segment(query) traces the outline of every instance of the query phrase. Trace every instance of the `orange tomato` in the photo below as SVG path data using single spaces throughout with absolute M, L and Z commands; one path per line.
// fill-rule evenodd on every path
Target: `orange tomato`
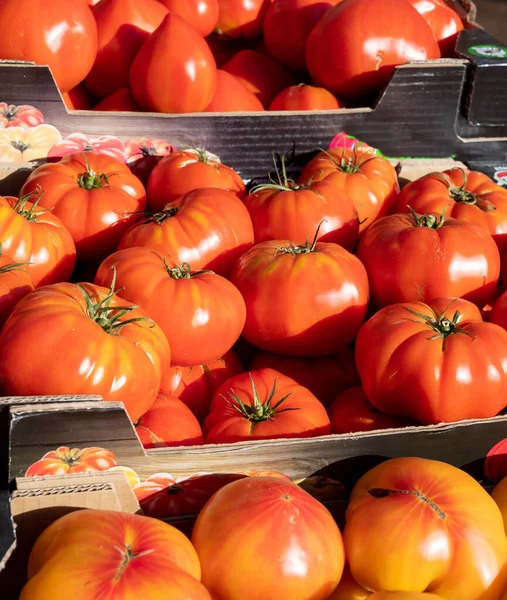
M 406 592 L 378 592 L 370 595 L 368 600 L 443 600 L 445 599 L 441 596 L 430 593 Z
M 504 523 L 504 526 L 507 534 L 507 477 L 504 477 L 495 487 L 491 495 L 493 499 L 497 505 L 500 509 Z
M 208 36 L 214 31 L 218 21 L 220 5 L 218 0 L 159 0 L 169 11 L 177 14 L 192 26 L 198 33 L 204 37 Z
M 291 111 L 314 110 L 336 110 L 344 106 L 342 102 L 338 100 L 327 89 L 304 84 L 292 86 L 283 90 L 274 98 L 269 107 L 269 111 Z
M 48 452 L 38 461 L 32 464 L 25 473 L 25 477 L 54 475 L 59 476 L 71 473 L 77 473 L 101 471 L 105 471 L 117 465 L 117 459 L 114 453 L 106 449 L 98 447 L 93 447 L 81 449 L 62 446 L 53 451 Z
M 12 311 L 19 301 L 34 289 L 34 285 L 31 277 L 26 268 L 27 265 L 23 263 L 17 263 L 9 256 L 3 253 L 0 245 L 0 328 L 2 327 Z
M 338 586 L 328 599 L 329 600 L 371 600 L 371 593 L 359 585 L 353 578 L 347 565 L 346 564 L 342 577 Z
M 139 112 L 140 109 L 135 102 L 129 89 L 127 88 L 120 88 L 105 98 L 95 106 L 93 110 L 100 111 L 134 112 Z
M 217 72 L 217 88 L 212 100 L 204 112 L 253 112 L 265 110 L 259 99 L 248 89 L 241 82 L 238 78 L 225 71 L 219 69 Z

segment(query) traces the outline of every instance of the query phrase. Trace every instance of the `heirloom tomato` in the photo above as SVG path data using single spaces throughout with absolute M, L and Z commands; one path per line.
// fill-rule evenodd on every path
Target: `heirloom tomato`
M 93 108 L 93 110 L 100 111 L 127 112 L 133 112 L 140 111 L 140 109 L 136 104 L 129 89 L 130 88 L 120 88 L 106 97 Z
M 177 14 L 193 27 L 199 34 L 205 37 L 211 34 L 214 30 L 217 24 L 219 15 L 220 4 L 219 0 L 159 0 L 169 11 Z
M 160 392 L 154 403 L 150 408 L 135 424 L 136 432 L 145 448 L 156 448 L 174 446 L 187 446 L 203 444 L 202 430 L 196 418 L 188 407 L 177 398 Z
M 199 514 L 192 533 L 192 542 L 200 558 L 203 582 L 213 596 L 222 600 L 319 600 L 326 600 L 338 584 L 344 568 L 344 554 L 342 536 L 330 513 L 323 505 L 293 483 L 282 479 L 270 477 L 254 477 L 232 482 L 217 492 Z
M 47 124 L 42 124 L 34 127 L 27 128 L 23 126 L 15 126 L 7 128 L 0 128 L 0 162 L 28 162 L 40 159 L 45 159 L 49 154 L 53 146 L 61 141 L 61 135 L 58 129 L 51 125 Z
M 166 156 L 176 151 L 175 147 L 165 140 L 146 138 L 137 138 L 125 142 L 125 152 L 128 166 L 134 175 L 140 179 L 144 186 L 147 186 L 149 177 L 155 166 Z
M 242 199 L 246 194 L 246 189 L 242 179 L 232 168 L 222 164 L 219 159 L 203 150 L 183 150 L 185 151 L 174 152 L 160 162 L 153 170 L 148 183 L 148 207 L 152 212 L 162 211 L 167 204 L 178 199 L 192 191 L 203 188 L 215 188 L 230 191 Z
M 0 328 L 1 328 L 18 302 L 35 288 L 27 268 L 28 264 L 15 262 L 13 258 L 3 253 L 1 245 L 0 246 Z
M 297 246 L 286 240 L 274 240 L 258 244 L 244 254 L 236 263 L 230 277 L 245 299 L 247 314 L 243 335 L 246 340 L 260 349 L 292 356 L 314 357 L 331 355 L 345 345 L 353 341 L 363 322 L 367 309 L 369 297 L 368 279 L 364 267 L 356 257 L 337 244 L 317 242 L 314 238 L 313 243 Z
M 259 99 L 236 77 L 225 71 L 219 69 L 217 72 L 217 88 L 212 100 L 204 112 L 256 112 L 265 110 Z
M 201 570 L 198 557 L 188 538 L 174 527 L 161 521 L 140 515 L 100 510 L 77 510 L 63 516 L 49 526 L 38 539 L 31 552 L 28 564 L 28 582 L 23 589 L 19 600 L 62 600 L 70 598 L 82 600 L 96 600 L 101 597 L 113 600 L 133 600 L 137 598 L 184 600 L 211 600 L 211 596 L 200 582 Z
M 69 2 L 65 0 L 0 0 L 0 56 L 4 59 L 18 61 L 31 61 L 41 65 L 48 65 L 61 92 L 67 92 L 81 82 L 89 72 L 95 59 L 97 50 L 97 31 L 96 24 L 90 9 L 86 2 Z
M 83 394 L 100 395 L 104 400 L 122 402 L 134 423 L 155 401 L 164 374 L 170 364 L 170 348 L 162 331 L 142 310 L 114 295 L 114 287 L 110 290 L 86 283 L 77 285 L 63 283 L 43 287 L 27 295 L 11 314 L 0 335 L 0 389 L 3 395 L 21 396 Z M 58 357 L 58 369 L 53 368 L 55 355 Z M 30 361 L 25 359 L 30 353 Z
M 17 127 L 31 128 L 44 123 L 44 115 L 36 108 L 29 105 L 10 105 L 4 102 L 0 102 L 0 128 Z
M 439 173 L 431 173 L 406 185 L 401 191 L 398 198 L 396 212 L 403 213 L 413 210 L 418 213 L 444 213 L 453 218 L 474 223 L 482 229 L 492 235 L 501 252 L 507 249 L 507 189 L 496 184 L 485 174 L 475 171 L 466 171 L 461 168 L 455 168 Z
M 136 101 L 145 110 L 169 113 L 186 113 L 203 111 L 213 98 L 217 84 L 217 73 L 216 64 L 212 53 L 204 38 L 179 16 L 175 13 L 168 13 L 160 25 L 143 44 L 132 65 L 129 78 L 131 90 Z
M 119 296 L 141 307 L 161 327 L 170 344 L 172 360 L 176 365 L 187 366 L 204 364 L 221 356 L 230 350 L 241 334 L 246 316 L 245 303 L 239 291 L 226 279 L 210 271 L 193 271 L 188 263 L 179 264 L 144 247 L 133 247 L 121 250 L 109 256 L 99 268 L 95 280 L 96 285 L 109 287 L 114 278 L 120 290 Z
M 320 181 L 330 182 L 339 188 L 352 202 L 356 208 L 360 224 L 360 232 L 364 231 L 377 219 L 391 212 L 399 190 L 398 179 L 395 169 L 385 158 L 376 155 L 368 148 L 356 147 L 352 148 L 337 148 L 327 151 L 322 151 L 308 163 L 299 180 L 300 184 L 314 184 Z
M 114 136 L 108 135 L 101 136 L 97 138 L 91 138 L 81 133 L 75 133 L 68 136 L 54 145 L 48 153 L 48 158 L 49 162 L 57 162 L 66 155 L 85 152 L 94 152 L 98 154 L 103 154 L 121 162 L 125 162 L 125 148 L 123 142 L 118 138 Z
M 272 369 L 259 369 L 236 375 L 223 383 L 213 396 L 209 413 L 204 422 L 203 429 L 206 443 L 228 443 L 242 441 L 265 439 L 307 437 L 330 434 L 330 423 L 324 406 L 308 389 L 301 386 L 294 380 Z
M 343 107 L 342 103 L 337 100 L 330 92 L 325 89 L 304 84 L 292 86 L 280 92 L 271 103 L 268 110 L 275 111 L 328 110 L 335 110 Z
M 115 250 L 123 233 L 138 219 L 137 212 L 144 210 L 146 201 L 145 190 L 141 183 L 130 171 L 126 165 L 107 156 L 91 152 L 66 155 L 59 163 L 49 163 L 33 170 L 20 192 L 25 193 L 42 192 L 38 206 L 51 210 L 51 214 L 59 218 L 70 233 L 75 243 L 78 256 L 81 260 L 94 261 L 101 260 Z
M 473 600 L 497 599 L 505 580 L 504 571 L 507 559 L 507 543 L 500 511 L 488 493 L 470 475 L 446 463 L 420 458 L 395 458 L 382 463 L 365 474 L 354 487 L 346 513 L 346 523 L 344 531 L 345 552 L 354 579 L 367 589 L 379 591 L 422 592 L 427 591 L 448 599 Z
M 377 221 L 363 234 L 357 250 L 357 255 L 368 272 L 372 302 L 377 308 L 396 303 L 417 301 L 426 302 L 438 297 L 462 297 L 482 307 L 493 298 L 500 274 L 500 256 L 495 243 L 490 234 L 474 224 L 434 213 L 419 215 L 411 210 L 411 214 L 393 214 Z
M 311 32 L 306 47 L 306 65 L 314 82 L 345 99 L 359 100 L 366 96 L 377 93 L 389 80 L 396 66 L 412 61 L 440 59 L 440 49 L 427 22 L 407 0 L 375 0 L 375 10 L 371 11 L 371 0 L 346 0 L 328 11 Z
M 75 448 L 70 448 L 62 446 L 56 450 L 48 452 L 39 460 L 31 465 L 25 473 L 26 477 L 53 475 L 58 476 L 74 473 L 105 471 L 117 465 L 117 459 L 114 453 L 106 449 L 98 447 L 93 447 L 81 449 Z
M 439 45 L 442 57 L 453 57 L 458 33 L 464 29 L 463 22 L 457 13 L 443 0 L 408 0 L 412 5 L 426 21 L 430 27 L 435 38 Z
M 82 83 L 81 83 L 76 86 L 67 92 L 62 94 L 62 98 L 67 109 L 70 110 L 90 110 L 92 107 L 92 101 L 86 89 Z
M 367 321 L 359 333 L 356 342 L 356 363 L 366 396 L 375 407 L 385 413 L 409 417 L 425 424 L 456 421 L 467 419 L 493 417 L 507 405 L 507 332 L 497 325 L 483 322 L 478 307 L 463 299 L 439 298 L 426 304 L 419 302 L 394 304 L 382 309 Z
M 219 16 L 216 29 L 218 33 L 227 37 L 235 39 L 244 38 L 255 38 L 261 34 L 263 27 L 265 14 L 271 0 L 219 0 Z
M 146 247 L 163 255 L 169 255 L 177 264 L 190 263 L 195 270 L 210 269 L 221 275 L 227 276 L 237 259 L 253 245 L 254 233 L 249 213 L 241 200 L 231 192 L 213 188 L 195 190 L 178 199 L 167 204 L 164 210 L 133 226 L 123 237 L 119 245 L 120 249 L 138 246 Z

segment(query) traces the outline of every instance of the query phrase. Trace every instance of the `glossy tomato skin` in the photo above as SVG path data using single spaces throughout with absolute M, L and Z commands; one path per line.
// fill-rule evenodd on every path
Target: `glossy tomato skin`
M 95 106 L 93 110 L 100 111 L 127 112 L 139 112 L 140 109 L 135 102 L 129 89 L 127 88 L 120 88 L 105 98 Z
M 286 240 L 273 240 L 256 245 L 242 256 L 235 265 L 230 278 L 243 295 L 247 309 L 247 316 L 243 335 L 246 340 L 262 350 L 293 356 L 315 357 L 331 355 L 354 339 L 364 320 L 369 300 L 369 290 L 366 272 L 357 258 L 336 244 L 318 242 L 313 252 L 293 253 L 291 243 Z M 311 305 L 312 310 L 300 310 Z
M 0 328 L 1 328 L 18 302 L 34 289 L 34 285 L 31 277 L 26 268 L 23 264 L 15 268 L 15 261 L 9 256 L 2 253 L 0 256 Z
M 260 369 L 239 374 L 226 381 L 213 396 L 209 413 L 204 422 L 203 429 L 206 443 L 231 443 L 241 441 L 282 438 L 313 437 L 330 433 L 330 423 L 324 406 L 311 392 L 292 379 L 272 369 Z M 280 410 L 264 420 L 249 419 L 240 413 L 238 399 L 249 406 L 254 406 L 254 386 L 257 391 L 260 403 L 264 405 L 276 383 L 276 391 L 270 404 L 274 407 L 279 400 L 289 395 L 280 406 Z
M 453 466 L 441 462 L 418 458 L 397 458 L 382 463 L 363 476 L 353 489 L 346 515 L 344 538 L 347 559 L 353 576 L 358 583 L 368 589 L 421 592 L 428 591 L 446 598 L 476 599 L 481 598 L 497 598 L 505 575 L 501 574 L 507 559 L 507 543 L 500 512 L 487 492 L 469 475 Z
M 464 27 L 462 20 L 456 12 L 443 0 L 408 0 L 412 5 L 426 21 L 430 27 L 435 38 L 439 45 L 442 57 L 453 57 L 458 34 Z
M 51 209 L 51 213 L 61 220 L 70 233 L 75 243 L 78 256 L 81 260 L 94 261 L 101 260 L 115 250 L 123 233 L 139 218 L 136 213 L 144 210 L 146 203 L 146 197 L 143 185 L 130 171 L 126 165 L 105 155 L 89 152 L 66 155 L 59 163 L 48 163 L 34 170 L 22 188 L 21 193 L 34 193 L 38 188 L 44 192 L 38 205 L 42 208 Z M 79 182 L 81 176 L 85 177 L 90 170 L 101 179 L 98 187 Z
M 15 308 L 4 327 L 0 336 L 1 343 L 0 388 L 4 396 L 85 394 L 100 395 L 104 400 L 122 402 L 134 423 L 154 402 L 161 384 L 163 374 L 170 365 L 170 350 L 167 340 L 160 328 L 153 323 L 141 309 L 131 309 L 119 321 L 142 316 L 144 320 L 127 324 L 117 329 L 113 335 L 108 333 L 88 315 L 88 308 L 81 289 L 88 293 L 93 304 L 103 300 L 110 291 L 84 282 L 78 286 L 66 283 L 42 287 L 26 296 Z M 111 309 L 133 306 L 114 295 L 110 303 Z M 50 366 L 58 355 L 59 369 Z M 27 351 L 32 357 L 26 362 Z
M 440 50 L 429 26 L 421 15 L 405 0 L 380 0 L 375 2 L 375 11 L 372 12 L 369 0 L 354 0 L 340 3 L 325 14 L 312 31 L 308 39 L 306 50 L 306 64 L 314 82 L 343 98 L 356 100 L 380 90 L 389 80 L 396 66 L 412 61 L 436 59 L 440 58 Z
M 197 554 L 185 535 L 170 525 L 144 516 L 119 512 L 96 510 L 78 510 L 65 515 L 49 526 L 38 539 L 31 553 L 28 568 L 29 580 L 20 596 L 24 600 L 62 600 L 68 597 L 85 600 L 94 600 L 100 597 L 107 597 L 112 599 L 133 600 L 137 597 L 160 599 L 165 597 L 177 600 L 212 600 L 203 585 L 199 583 L 201 571 Z
M 293 86 L 281 91 L 274 99 L 269 106 L 269 110 L 274 111 L 291 111 L 314 110 L 336 110 L 343 107 L 343 104 L 339 101 L 326 89 L 304 84 Z
M 119 249 L 137 246 L 143 246 L 164 255 L 168 255 L 179 264 L 186 262 L 192 265 L 194 270 L 208 269 L 227 277 L 237 259 L 253 245 L 254 233 L 250 217 L 246 208 L 240 199 L 231 192 L 213 188 L 197 189 L 168 204 L 162 217 L 156 216 L 151 219 L 133 226 L 122 238 Z
M 156 212 L 163 210 L 166 205 L 193 191 L 203 188 L 214 188 L 226 190 L 235 194 L 242 199 L 246 194 L 245 184 L 239 175 L 234 170 L 211 157 L 203 151 L 196 152 L 190 151 L 181 151 L 172 153 L 158 164 L 150 176 L 148 184 L 148 206 L 151 211 Z
M 219 0 L 158 0 L 171 12 L 176 13 L 192 26 L 201 36 L 206 37 L 214 31 L 218 22 L 219 12 Z
M 481 307 L 490 301 L 494 295 L 500 272 L 500 257 L 493 238 L 473 223 L 446 217 L 442 226 L 438 228 L 418 225 L 414 216 L 410 214 L 393 214 L 377 221 L 363 234 L 357 250 L 357 255 L 368 272 L 372 301 L 376 307 L 381 307 L 399 302 L 428 301 L 438 297 L 462 297 L 473 302 Z M 441 217 L 433 213 L 433 218 L 440 222 Z
M 22 61 L 32 61 L 38 64 L 49 66 L 60 91 L 64 93 L 72 89 L 84 79 L 92 67 L 97 51 L 97 31 L 96 24 L 90 9 L 85 2 L 68 2 L 64 0 L 1 0 L 0 5 L 0 55 L 4 59 Z
M 227 72 L 220 69 L 217 72 L 217 88 L 212 100 L 204 112 L 256 112 L 265 110 L 259 99 L 248 89 L 243 84 L 239 79 Z
M 146 110 L 167 113 L 186 113 L 203 111 L 212 99 L 217 85 L 216 63 L 209 47 L 202 36 L 198 33 L 176 13 L 168 13 L 161 24 L 145 42 L 133 62 L 129 77 L 131 92 L 140 107 Z
M 325 507 L 293 483 L 272 477 L 254 477 L 233 482 L 218 491 L 199 514 L 192 535 L 192 542 L 198 553 L 201 562 L 203 583 L 215 597 L 225 600 L 257 600 L 261 598 L 265 600 L 327 600 L 342 575 L 344 564 L 343 542 L 338 527 Z M 295 568 L 294 559 L 297 555 L 299 568 Z M 228 565 L 227 570 L 219 565 Z
M 495 416 L 504 408 L 507 389 L 507 332 L 497 325 L 482 322 L 479 309 L 463 299 L 441 298 L 426 304 L 419 302 L 395 304 L 382 309 L 366 322 L 358 335 L 356 343 L 356 363 L 366 396 L 376 408 L 389 414 L 405 416 L 424 424 L 429 424 Z M 424 318 L 437 321 L 443 316 L 450 322 L 455 315 L 459 311 L 455 332 L 444 336 Z
M 502 293 L 498 299 L 494 303 L 491 311 L 489 317 L 489 321 L 498 325 L 507 331 L 507 291 Z
M 77 448 L 59 447 L 57 450 L 48 452 L 38 461 L 32 464 L 25 473 L 26 477 L 53 475 L 58 476 L 65 475 L 69 473 L 77 473 L 103 471 L 108 470 L 109 468 L 117 466 L 117 460 L 114 453 L 106 449 L 98 447 L 85 448 L 81 450 Z
M 394 206 L 399 190 L 398 179 L 394 167 L 382 157 L 376 156 L 367 151 L 359 149 L 336 148 L 319 154 L 307 164 L 299 180 L 300 184 L 314 183 L 324 181 L 334 184 L 352 201 L 356 209 L 360 223 L 360 233 L 364 231 L 377 219 L 390 213 Z
M 237 39 L 246 38 L 255 38 L 262 32 L 265 14 L 271 0 L 219 0 L 220 11 L 217 26 L 217 32 L 224 35 L 229 38 Z
M 190 265 L 179 266 L 168 257 L 164 258 L 159 254 L 142 247 L 133 247 L 121 250 L 108 257 L 98 270 L 95 280 L 96 285 L 110 287 L 114 277 L 121 297 L 142 308 L 160 327 L 170 343 L 172 360 L 177 365 L 188 366 L 204 364 L 221 356 L 230 350 L 241 334 L 246 317 L 245 303 L 239 291 L 226 279 L 214 273 L 200 273 L 191 270 Z

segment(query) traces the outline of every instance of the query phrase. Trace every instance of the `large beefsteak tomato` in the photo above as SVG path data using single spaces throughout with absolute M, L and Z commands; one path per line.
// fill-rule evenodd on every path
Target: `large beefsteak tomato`
M 59 476 L 71 473 L 76 473 L 104 471 L 117 466 L 117 459 L 114 453 L 109 450 L 98 447 L 92 447 L 81 449 L 62 446 L 53 451 L 48 452 L 39 460 L 31 465 L 27 470 L 25 475 L 26 477 L 54 475 Z

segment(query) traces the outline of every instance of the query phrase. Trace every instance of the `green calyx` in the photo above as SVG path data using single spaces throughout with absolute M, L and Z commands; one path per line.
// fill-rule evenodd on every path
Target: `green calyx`
M 415 322 L 424 322 L 432 332 L 436 334 L 427 339 L 432 340 L 441 338 L 444 339 L 452 335 L 459 334 L 463 334 L 467 335 L 473 339 L 475 339 L 474 335 L 459 326 L 458 322 L 461 316 L 460 312 L 457 309 L 451 319 L 447 315 L 447 311 L 453 303 L 451 303 L 441 315 L 433 311 L 433 315 L 426 315 L 417 312 L 407 307 L 405 307 L 407 311 L 418 318 L 418 320 L 410 319 L 406 319 Z
M 204 270 L 192 271 L 190 265 L 185 262 L 177 267 L 170 267 L 167 262 L 166 258 L 163 258 L 164 265 L 168 274 L 169 274 L 172 279 L 190 279 L 197 276 L 204 274 L 216 274 L 210 270 Z
M 151 223 L 149 222 L 155 223 L 159 225 L 163 224 L 166 220 L 176 215 L 179 209 L 176 207 L 166 207 L 161 211 L 154 214 L 148 215 L 144 223 Z
M 35 222 L 40 214 L 40 213 L 45 211 L 37 208 L 44 192 L 38 186 L 35 191 L 19 197 L 13 207 L 13 210 L 19 215 L 30 222 Z M 26 204 L 30 204 L 29 208 Z
M 275 251 L 275 256 L 284 255 L 289 255 L 295 258 L 298 255 L 310 253 L 315 251 L 318 237 L 321 227 L 325 220 L 322 220 L 319 225 L 312 242 L 310 243 L 307 235 L 306 241 L 304 245 L 295 245 L 290 243 L 286 246 L 278 246 Z
M 497 209 L 496 207 L 480 196 L 466 189 L 467 183 L 467 172 L 461 168 L 457 168 L 463 173 L 463 182 L 461 186 L 454 185 L 450 178 L 442 173 L 432 173 L 427 177 L 432 177 L 442 182 L 448 189 L 449 197 L 456 202 L 475 206 L 485 212 L 491 212 Z
M 86 171 L 78 176 L 77 181 L 78 186 L 83 189 L 90 191 L 95 189 L 102 188 L 109 186 L 109 175 L 102 173 L 97 173 L 90 168 L 89 162 L 86 154 L 83 154 L 86 167 Z
M 366 163 L 377 157 L 366 152 L 362 152 L 359 156 L 355 145 L 350 155 L 346 156 L 345 148 L 342 149 L 342 153 L 340 157 L 337 157 L 326 150 L 319 148 L 318 150 L 329 158 L 335 168 L 347 174 L 351 174 L 358 173 Z
M 250 190 L 250 194 L 254 195 L 262 191 L 269 190 L 282 192 L 299 191 L 307 189 L 311 189 L 311 182 L 307 185 L 300 185 L 288 177 L 286 165 L 284 156 L 280 156 L 281 170 L 279 168 L 277 162 L 277 155 L 273 153 L 273 162 L 276 175 L 276 179 L 274 179 L 270 173 L 269 178 L 270 183 L 262 184 L 256 186 Z M 313 192 L 318 194 L 317 190 L 312 190 Z
M 424 227 L 434 229 L 436 230 L 441 228 L 444 224 L 445 220 L 445 214 L 447 207 L 447 205 L 440 216 L 432 215 L 418 215 L 409 205 L 408 208 L 414 219 L 416 227 Z

